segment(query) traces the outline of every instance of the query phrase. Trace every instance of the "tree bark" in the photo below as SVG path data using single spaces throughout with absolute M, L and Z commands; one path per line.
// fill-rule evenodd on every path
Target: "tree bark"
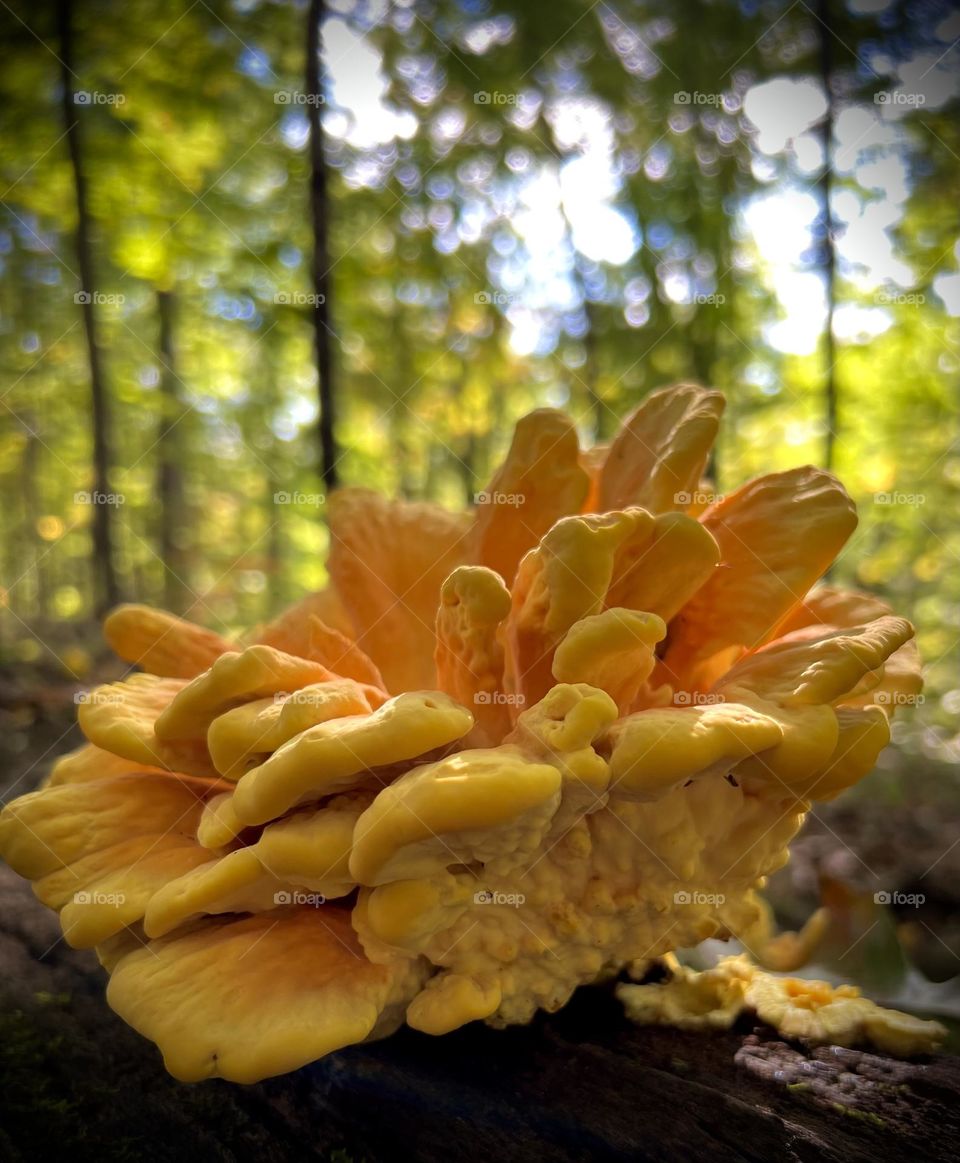
M 310 0 L 307 34 L 306 84 L 308 105 L 311 175 L 311 206 L 313 229 L 313 259 L 312 263 L 314 294 L 312 307 L 317 363 L 319 406 L 318 428 L 320 476 L 327 491 L 332 491 L 337 485 L 337 449 L 335 435 L 336 403 L 331 343 L 330 272 L 328 234 L 329 209 L 322 114 L 324 95 L 322 56 L 322 25 L 326 15 L 326 0 Z
M 172 291 L 158 289 L 156 294 L 158 322 L 158 353 L 161 371 L 160 385 L 160 403 L 161 411 L 157 441 L 158 551 L 164 574 L 164 606 L 173 613 L 183 614 L 192 603 L 187 577 L 188 561 L 182 542 L 185 521 L 182 458 L 177 426 L 181 420 L 184 406 L 178 390 L 178 378 L 176 374 L 174 338 L 175 329 L 174 316 L 175 303 Z
M 820 132 L 824 161 L 819 183 L 821 200 L 820 223 L 822 234 L 822 267 L 824 272 L 827 309 L 824 334 L 824 405 L 826 429 L 824 440 L 824 467 L 831 472 L 834 467 L 838 417 L 838 397 L 835 370 L 836 357 L 833 324 L 835 297 L 835 253 L 831 202 L 832 192 L 832 146 L 834 115 L 832 91 L 833 56 L 832 31 L 829 0 L 818 0 L 819 57 L 821 78 L 827 105 Z
M 395 371 L 395 380 L 392 390 L 395 398 L 389 409 L 388 417 L 391 451 L 390 460 L 396 471 L 396 479 L 392 491 L 404 499 L 409 500 L 413 498 L 416 488 L 414 479 L 413 454 L 410 419 L 412 412 L 408 399 L 409 385 L 415 381 L 415 374 L 410 362 L 406 330 L 400 305 L 395 302 L 390 321 L 390 341 L 393 346 L 393 367 Z
M 584 295 L 583 302 L 587 328 L 583 341 L 585 353 L 584 375 L 592 425 L 594 442 L 599 443 L 608 436 L 607 411 L 599 391 L 600 369 L 599 345 L 597 339 L 597 308 Z
M 47 625 L 50 611 L 49 599 L 48 572 L 45 567 L 43 545 L 37 538 L 37 522 L 43 511 L 40 486 L 43 472 L 41 447 L 42 443 L 36 432 L 35 419 L 31 410 L 18 417 L 26 434 L 17 489 L 22 499 L 23 517 L 21 544 L 32 559 L 31 579 L 33 583 L 35 605 L 32 621 L 33 629 L 43 634 Z
M 120 593 L 114 565 L 112 515 L 116 508 L 104 500 L 110 492 L 109 470 L 111 459 L 111 420 L 109 396 L 98 343 L 90 217 L 79 127 L 73 94 L 77 79 L 73 66 L 73 0 L 58 0 L 57 7 L 62 111 L 72 170 L 77 215 L 76 246 L 80 283 L 80 302 L 85 331 L 90 379 L 94 478 L 93 537 L 94 561 L 93 565 L 96 611 L 100 615 L 119 601 Z
M 368 1163 L 490 1163 L 627 1163 L 688 1163 L 692 1160 L 803 1163 L 873 1163 L 886 1159 L 954 1160 L 960 1156 L 960 1060 L 949 1057 L 906 1063 L 863 1052 L 830 1047 L 810 1052 L 784 1043 L 770 1029 L 745 1027 L 717 1034 L 632 1026 L 606 988 L 581 989 L 559 1014 L 538 1017 L 530 1026 L 494 1031 L 476 1023 L 437 1039 L 404 1028 L 390 1039 L 341 1051 L 295 1073 L 245 1087 L 214 1081 L 187 1087 L 164 1073 L 158 1051 L 116 1018 L 104 1001 L 105 976 L 92 953 L 70 950 L 60 938 L 57 918 L 35 900 L 28 884 L 0 866 L 0 1092 L 4 1100 L 0 1157 L 16 1161 L 50 1157 L 101 1163 L 137 1158 L 156 1163 L 199 1157 L 261 1163 L 347 1158 Z
M 572 223 L 564 210 L 568 242 L 574 255 L 571 270 L 572 279 L 581 303 L 586 323 L 586 330 L 583 340 L 585 358 L 581 375 L 573 377 L 582 383 L 586 398 L 594 443 L 602 441 L 607 435 L 607 410 L 599 393 L 600 358 L 597 337 L 597 311 L 595 305 L 589 301 L 582 266 L 583 260 L 574 245 Z

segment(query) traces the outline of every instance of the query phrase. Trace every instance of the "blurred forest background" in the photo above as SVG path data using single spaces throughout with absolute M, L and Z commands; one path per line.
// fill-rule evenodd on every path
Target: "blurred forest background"
M 563 406 L 577 418 L 584 442 L 605 438 L 649 390 L 688 378 L 723 389 L 729 406 L 714 465 L 717 491 L 729 491 L 751 476 L 812 461 L 836 471 L 858 503 L 861 521 L 834 578 L 877 593 L 914 620 L 927 667 L 925 699 L 898 716 L 895 745 L 859 793 L 811 821 L 781 894 L 787 915 L 823 895 L 850 921 L 846 967 L 865 980 L 883 962 L 895 998 L 907 973 L 944 980 L 960 969 L 955 813 L 960 794 L 960 565 L 958 399 L 960 288 L 960 14 L 948 0 L 550 0 L 316 0 L 2 1 L 0 91 L 0 554 L 0 724 L 6 781 L 25 791 L 54 754 L 73 744 L 71 695 L 105 673 L 97 614 L 121 598 L 163 605 L 224 632 L 257 623 L 324 579 L 323 498 L 338 481 L 461 506 L 484 484 L 518 417 L 535 406 Z M 889 917 L 872 895 L 923 881 L 927 912 Z

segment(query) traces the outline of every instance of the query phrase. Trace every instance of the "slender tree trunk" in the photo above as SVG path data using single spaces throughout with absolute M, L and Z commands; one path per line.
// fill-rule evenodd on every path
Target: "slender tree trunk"
M 174 297 L 171 291 L 157 290 L 158 337 L 158 353 L 161 370 L 160 389 L 160 403 L 161 411 L 157 441 L 157 502 L 159 506 L 158 533 L 158 549 L 164 572 L 164 605 L 174 613 L 182 613 L 192 604 L 187 575 L 187 558 L 182 541 L 185 525 L 184 496 L 178 424 L 182 415 L 184 406 L 178 390 L 178 379 L 175 371 L 174 324 Z
M 390 341 L 393 348 L 393 366 L 396 370 L 394 389 L 397 398 L 389 414 L 391 450 L 390 460 L 396 469 L 396 488 L 398 495 L 411 500 L 415 492 L 408 387 L 416 378 L 410 362 L 406 331 L 400 306 L 395 304 L 391 317 Z
M 464 442 L 462 456 L 457 463 L 462 486 L 464 502 L 468 507 L 474 503 L 474 497 L 477 491 L 477 480 L 476 467 L 478 443 L 477 434 L 471 429 Z
M 829 0 L 818 0 L 820 59 L 820 69 L 827 105 L 821 128 L 821 138 L 824 157 L 823 169 L 820 180 L 822 249 L 827 307 L 824 352 L 824 400 L 826 425 L 824 459 L 826 470 L 832 470 L 834 466 L 838 416 L 837 386 L 834 368 L 836 358 L 833 325 L 835 294 L 835 254 L 831 203 L 832 185 L 832 145 L 834 113 L 832 92 L 833 50 Z
M 288 576 L 288 540 L 285 520 L 286 506 L 277 503 L 275 497 L 290 485 L 283 477 L 288 468 L 282 444 L 273 432 L 273 423 L 282 404 L 282 395 L 277 380 L 277 360 L 272 347 L 276 333 L 270 330 L 258 348 L 258 379 L 263 385 L 265 408 L 261 432 L 269 433 L 269 445 L 264 448 L 263 458 L 267 466 L 267 491 L 265 495 L 263 519 L 268 530 L 267 543 L 267 581 L 261 601 L 260 619 L 267 620 L 292 601 Z
M 584 309 L 587 321 L 587 330 L 583 340 L 585 352 L 584 375 L 586 382 L 588 399 L 590 406 L 594 440 L 598 442 L 602 441 L 608 432 L 606 423 L 607 411 L 599 391 L 600 365 L 597 337 L 597 308 L 584 297 Z
M 273 499 L 276 493 L 282 491 L 283 486 L 277 466 L 277 452 L 272 448 L 269 455 L 270 471 L 266 496 L 264 517 L 268 528 L 267 551 L 267 584 L 264 589 L 260 617 L 266 621 L 286 605 L 289 600 L 286 569 L 286 538 L 283 520 L 283 506 L 276 504 Z
M 35 421 L 32 412 L 24 412 L 20 418 L 26 434 L 17 489 L 22 498 L 23 510 L 23 545 L 32 558 L 31 574 L 33 579 L 35 606 L 33 623 L 35 628 L 41 631 L 48 624 L 49 604 L 48 574 L 43 561 L 43 551 L 37 537 L 37 522 L 43 511 L 40 489 L 43 470 L 41 462 L 41 441 L 36 432 Z
M 599 392 L 599 357 L 596 330 L 597 321 L 595 305 L 588 300 L 586 285 L 581 266 L 581 261 L 573 246 L 572 226 L 565 214 L 569 244 L 574 251 L 572 270 L 573 281 L 583 306 L 587 327 L 583 341 L 585 356 L 581 379 L 583 383 L 591 420 L 594 440 L 598 442 L 603 439 L 606 431 L 605 416 L 606 410 Z
M 91 390 L 91 413 L 93 432 L 94 488 L 100 502 L 93 505 L 93 529 L 95 608 L 100 615 L 119 600 L 119 587 L 114 567 L 112 518 L 115 508 L 104 500 L 110 489 L 110 403 L 98 344 L 90 217 L 78 121 L 73 96 L 77 77 L 72 67 L 73 59 L 72 0 L 58 0 L 58 21 L 62 111 L 72 170 L 77 214 L 76 248 L 80 280 L 80 300 L 86 338 Z
M 322 26 L 326 13 L 326 0 L 310 0 L 307 35 L 306 85 L 309 101 L 307 106 L 310 130 L 311 185 L 311 204 L 313 228 L 313 281 L 315 297 L 312 311 L 315 333 L 319 399 L 319 421 L 318 426 L 320 475 L 327 491 L 331 491 L 337 484 L 337 450 L 335 436 L 335 392 L 332 373 L 331 327 L 328 228 L 328 203 L 322 110 L 324 95 L 322 59 Z

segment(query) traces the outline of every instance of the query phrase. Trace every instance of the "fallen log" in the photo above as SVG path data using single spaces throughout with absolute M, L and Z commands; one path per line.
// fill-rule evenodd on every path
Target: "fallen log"
M 218 1081 L 187 1087 L 166 1076 L 156 1049 L 123 1024 L 104 1003 L 104 979 L 91 954 L 72 951 L 60 940 L 56 918 L 38 905 L 26 883 L 0 867 L 0 1159 L 14 1163 L 36 1159 L 177 1161 L 189 1158 L 265 1163 L 295 1160 L 443 1163 L 628 1160 L 687 1163 L 692 1159 L 751 1161 L 864 1161 L 911 1154 L 931 1161 L 960 1158 L 960 1059 L 945 1056 L 911 1063 L 833 1046 L 809 1052 L 749 1023 L 726 1033 L 705 1034 L 630 1026 L 608 989 L 581 989 L 567 1009 L 525 1027 L 496 1032 L 476 1024 L 439 1039 L 404 1030 L 386 1041 L 344 1050 L 294 1074 L 244 1088 Z

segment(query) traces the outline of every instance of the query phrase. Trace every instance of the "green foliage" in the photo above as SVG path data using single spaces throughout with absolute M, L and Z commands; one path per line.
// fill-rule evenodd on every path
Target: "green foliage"
M 431 0 L 384 5 L 359 2 L 334 5 L 325 24 L 332 306 L 341 479 L 460 505 L 482 484 L 520 414 L 544 403 L 570 408 L 587 438 L 606 438 L 647 391 L 675 379 L 707 380 L 729 394 L 729 418 L 713 467 L 725 492 L 752 475 L 824 458 L 824 351 L 792 356 L 772 344 L 769 327 L 781 316 L 768 262 L 745 225 L 748 208 L 773 189 L 817 190 L 818 175 L 793 143 L 766 155 L 743 105 L 753 85 L 780 78 L 817 82 L 823 28 L 810 6 L 764 2 L 632 0 L 600 4 Z M 96 95 L 79 112 L 93 219 L 99 317 L 114 424 L 112 459 L 118 573 L 127 595 L 161 603 L 166 579 L 159 556 L 158 437 L 165 420 L 184 491 L 177 546 L 192 617 L 224 630 L 258 621 L 324 578 L 325 535 L 317 474 L 316 389 L 309 306 L 311 233 L 303 90 L 306 5 L 288 0 L 106 5 L 74 0 L 76 90 Z M 955 755 L 957 611 L 960 607 L 956 370 L 958 327 L 933 288 L 936 276 L 957 271 L 954 183 L 959 149 L 955 84 L 950 99 L 906 110 L 887 145 L 870 135 L 835 160 L 834 192 L 864 206 L 881 201 L 865 163 L 901 158 L 907 175 L 892 251 L 914 274 L 919 304 L 903 293 L 882 306 L 886 330 L 838 338 L 835 372 L 840 409 L 836 467 L 861 507 L 862 522 L 836 576 L 876 591 L 914 618 L 929 667 L 927 701 L 906 733 L 929 754 Z M 60 114 L 53 6 L 18 5 L 0 12 L 7 62 L 0 74 L 0 263 L 0 373 L 5 391 L 0 436 L 4 600 L 0 652 L 15 663 L 54 653 L 65 671 L 82 671 L 93 647 L 90 506 L 74 499 L 92 483 L 88 380 L 73 247 L 75 206 Z M 852 110 L 876 117 L 875 92 L 894 89 L 900 63 L 948 49 L 947 4 L 892 6 L 872 16 L 831 2 L 833 120 Z M 621 257 L 587 254 L 574 189 L 561 185 L 560 225 L 546 252 L 531 241 L 541 210 L 527 200 L 532 175 L 552 181 L 583 161 L 634 238 Z M 157 292 L 173 297 L 173 393 L 161 392 Z M 879 310 L 854 262 L 839 261 L 836 304 Z M 822 256 L 813 233 L 798 268 L 816 272 Z M 363 69 L 371 51 L 379 55 L 380 96 Z M 877 494 L 923 496 L 917 503 L 878 504 Z M 277 492 L 308 499 L 275 504 Z M 388 110 L 398 132 L 381 129 Z

